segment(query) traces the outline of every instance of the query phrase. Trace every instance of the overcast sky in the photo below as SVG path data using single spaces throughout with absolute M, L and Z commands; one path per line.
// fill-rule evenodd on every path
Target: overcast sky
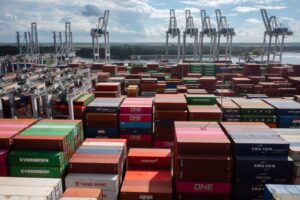
M 15 31 L 29 31 L 31 22 L 38 22 L 39 42 L 52 42 L 52 31 L 64 31 L 64 23 L 69 20 L 72 24 L 73 38 L 74 42 L 91 42 L 90 29 L 96 26 L 98 17 L 103 15 L 105 9 L 110 9 L 110 15 L 108 29 L 110 33 L 111 42 L 165 42 L 165 32 L 168 27 L 169 17 L 169 9 L 175 9 L 179 28 L 183 31 L 184 25 L 184 10 L 190 9 L 194 18 L 195 26 L 201 29 L 200 16 L 200 9 L 206 9 L 207 13 L 211 18 L 212 22 L 215 23 L 215 9 L 220 8 L 223 15 L 227 16 L 229 24 L 235 28 L 237 35 L 234 39 L 234 42 L 262 42 L 264 28 L 259 10 L 260 8 L 264 8 L 268 9 L 270 15 L 276 15 L 282 23 L 291 28 L 295 33 L 293 37 L 287 39 L 287 42 L 300 42 L 300 0 L 176 0 L 74 0 L 0 0 L 0 42 L 15 42 Z

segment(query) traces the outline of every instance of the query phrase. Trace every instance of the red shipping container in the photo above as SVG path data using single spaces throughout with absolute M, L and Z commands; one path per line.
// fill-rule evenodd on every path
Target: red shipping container
M 152 147 L 152 142 L 153 136 L 149 134 L 137 135 L 126 134 L 122 134 L 121 133 L 120 138 L 126 139 L 130 148 L 148 148 Z
M 65 192 L 63 193 L 63 197 L 78 198 L 94 198 L 98 200 L 102 200 L 102 192 L 100 188 L 99 189 L 91 188 L 67 188 Z
M 201 182 L 176 182 L 176 191 L 180 193 L 187 193 L 214 194 L 230 194 L 231 186 L 231 184 L 229 183 L 219 183 Z
M 154 200 L 173 200 L 172 187 L 172 180 L 171 173 L 167 171 L 127 171 L 125 176 L 121 190 L 120 199 L 123 200 L 149 199 Z
M 147 169 L 151 170 L 158 169 L 162 169 L 171 170 L 171 150 L 169 149 L 154 149 L 138 148 L 131 148 L 128 154 L 128 165 L 129 169 L 143 169 L 143 170 Z

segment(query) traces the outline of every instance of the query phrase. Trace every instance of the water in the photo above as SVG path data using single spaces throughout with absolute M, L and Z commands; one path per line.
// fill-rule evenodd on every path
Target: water
M 285 64 L 300 64 L 300 51 L 299 53 L 295 52 L 285 52 L 284 54 L 283 52 L 282 63 Z M 142 63 L 154 63 L 159 61 L 159 60 L 154 58 L 157 56 L 153 55 L 153 59 L 143 59 L 143 55 L 142 58 L 140 61 Z M 130 60 L 125 60 L 113 59 L 112 58 L 111 63 L 116 63 L 121 62 L 128 63 L 132 61 Z M 84 61 L 90 63 L 94 60 L 87 58 L 81 58 L 81 61 Z M 234 63 L 238 63 L 239 60 L 238 57 L 232 57 L 232 62 Z M 260 57 L 259 57 L 255 60 L 260 61 Z M 174 61 L 175 63 L 175 58 Z
M 300 64 L 300 53 L 284 53 L 283 56 L 283 62 L 281 63 L 296 64 Z

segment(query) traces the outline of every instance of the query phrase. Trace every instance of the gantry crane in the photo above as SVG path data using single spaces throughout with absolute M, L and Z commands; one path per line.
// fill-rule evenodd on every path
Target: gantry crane
M 180 60 L 180 30 L 177 26 L 177 22 L 175 14 L 175 10 L 173 9 L 171 9 L 170 12 L 169 27 L 167 31 L 166 32 L 166 58 L 168 61 L 168 55 L 169 41 L 169 37 L 174 38 L 178 37 L 177 38 L 177 62 L 181 61 Z
M 265 9 L 261 9 L 261 13 L 262 17 L 266 30 L 264 33 L 263 46 L 263 53 L 261 58 L 263 62 L 265 55 L 267 58 L 266 62 L 269 63 L 273 63 L 277 62 L 281 63 L 282 61 L 282 57 L 285 38 L 285 37 L 293 35 L 293 33 L 289 28 L 282 26 L 279 22 L 278 24 L 276 16 L 274 16 L 268 17 L 267 11 Z M 268 43 L 267 41 L 267 36 L 269 39 Z M 277 60 L 276 57 L 280 57 Z
M 30 54 L 31 55 L 36 55 L 40 53 L 39 46 L 37 28 L 37 24 L 36 22 L 32 22 L 30 31 L 26 32 L 24 32 L 24 35 L 21 35 L 20 32 L 16 32 L 16 38 L 17 46 L 19 51 L 19 55 L 26 55 Z
M 183 36 L 183 61 L 185 61 L 186 53 L 186 39 L 188 35 L 190 38 L 194 38 L 193 51 L 193 56 L 194 60 L 197 60 L 198 54 L 198 30 L 199 29 L 195 28 L 193 18 L 191 15 L 191 11 L 189 10 L 185 10 L 186 24 L 185 31 L 184 29 Z
M 210 17 L 206 15 L 206 10 L 201 10 L 201 16 L 202 28 L 200 32 L 200 42 L 199 49 L 200 59 L 201 63 L 203 61 L 204 47 L 204 37 L 208 37 L 210 39 L 209 48 L 209 60 L 211 61 L 215 61 L 215 54 L 214 54 L 216 46 L 217 33 L 216 28 L 214 28 L 211 24 Z
M 215 11 L 216 15 L 217 27 L 218 27 L 217 34 L 217 45 L 215 50 L 215 54 L 216 60 L 220 61 L 221 48 L 220 44 L 221 42 L 221 38 L 224 37 L 226 41 L 225 40 L 224 46 L 224 50 L 223 48 L 224 53 L 223 58 L 224 56 L 225 61 L 231 61 L 232 44 L 233 36 L 235 36 L 235 33 L 234 28 L 230 27 L 228 23 L 227 22 L 227 18 L 224 16 L 222 16 L 221 11 L 222 10 L 218 9 L 216 10 Z
M 109 32 L 107 31 L 107 27 L 109 16 L 109 10 L 105 10 L 104 15 L 103 17 L 99 17 L 97 27 L 92 29 L 91 30 L 91 34 L 93 45 L 93 60 L 99 62 L 100 60 L 100 48 L 99 39 L 102 35 L 104 39 L 103 47 L 104 46 L 105 61 L 106 63 L 110 62 L 110 49 L 109 36 Z
M 68 59 L 74 57 L 75 57 L 75 53 L 73 41 L 73 37 L 71 28 L 71 24 L 70 22 L 66 22 L 65 25 L 65 39 L 63 43 L 62 36 L 62 32 L 59 32 L 58 34 L 58 38 L 56 32 L 53 32 L 53 37 L 55 52 L 58 59 L 62 61 L 63 58 Z

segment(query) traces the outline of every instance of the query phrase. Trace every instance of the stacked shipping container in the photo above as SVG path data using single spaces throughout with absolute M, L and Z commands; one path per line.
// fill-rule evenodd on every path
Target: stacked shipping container
M 152 128 L 153 120 L 153 98 L 126 98 L 120 107 L 120 137 L 126 139 L 127 139 L 129 147 L 152 147 L 153 127 Z
M 119 108 L 123 100 L 123 98 L 97 98 L 87 106 L 85 118 L 85 136 L 88 137 L 99 137 L 118 138 L 119 136 L 119 130 L 118 126 L 119 122 L 118 120 Z
M 47 177 L 58 178 L 63 176 L 66 166 L 67 168 L 68 160 L 76 150 L 83 140 L 83 133 L 81 120 L 42 120 L 23 131 L 18 135 L 14 137 L 13 142 L 14 142 L 13 149 L 9 154 L 9 163 L 10 173 L 12 176 L 31 177 Z
M 120 139 L 102 139 L 90 138 L 85 140 L 81 146 L 71 158 L 68 170 L 68 175 L 66 176 L 65 183 L 67 188 L 71 187 L 88 188 L 99 188 L 102 190 L 103 198 L 105 200 L 113 200 L 117 199 L 119 192 L 119 188 L 122 182 L 122 178 L 124 170 L 127 154 L 126 140 Z
M 299 128 L 300 126 L 300 103 L 296 102 L 292 100 L 282 99 L 264 99 L 264 101 L 272 106 L 276 109 L 277 121 L 277 127 L 280 128 Z
M 168 200 L 172 200 L 173 195 L 172 190 L 171 162 L 171 149 L 141 149 L 131 148 L 128 155 L 128 167 L 121 190 L 121 200 L 142 199 L 146 199 L 159 200 L 163 199 Z
M 234 102 L 240 107 L 242 120 L 244 122 L 263 122 L 269 125 L 270 127 L 275 128 L 276 126 L 276 120 L 275 109 L 271 106 L 260 99 L 233 99 Z
M 185 98 L 182 94 L 174 95 L 170 94 L 170 95 L 165 94 L 161 95 L 157 94 L 154 100 L 155 113 L 154 118 L 154 146 L 158 148 L 166 148 L 173 147 L 174 135 L 174 121 L 186 121 L 188 117 L 187 104 Z
M 235 158 L 234 182 L 233 199 L 239 200 L 243 197 L 243 200 L 262 199 L 263 197 L 263 191 L 266 184 L 286 184 L 291 182 L 291 175 L 293 168 L 293 164 L 292 159 L 288 157 L 289 144 L 273 132 L 269 127 L 262 123 L 257 123 L 223 122 L 222 125 L 226 132 L 231 138 L 233 146 L 233 151 Z
M 175 122 L 175 146 L 174 150 L 175 158 L 175 164 L 174 171 L 176 190 L 176 198 L 182 200 L 193 200 L 204 199 L 208 200 L 213 199 L 223 199 L 229 200 L 230 198 L 233 162 L 230 155 L 231 151 L 231 147 L 230 142 L 220 127 L 216 122 Z

